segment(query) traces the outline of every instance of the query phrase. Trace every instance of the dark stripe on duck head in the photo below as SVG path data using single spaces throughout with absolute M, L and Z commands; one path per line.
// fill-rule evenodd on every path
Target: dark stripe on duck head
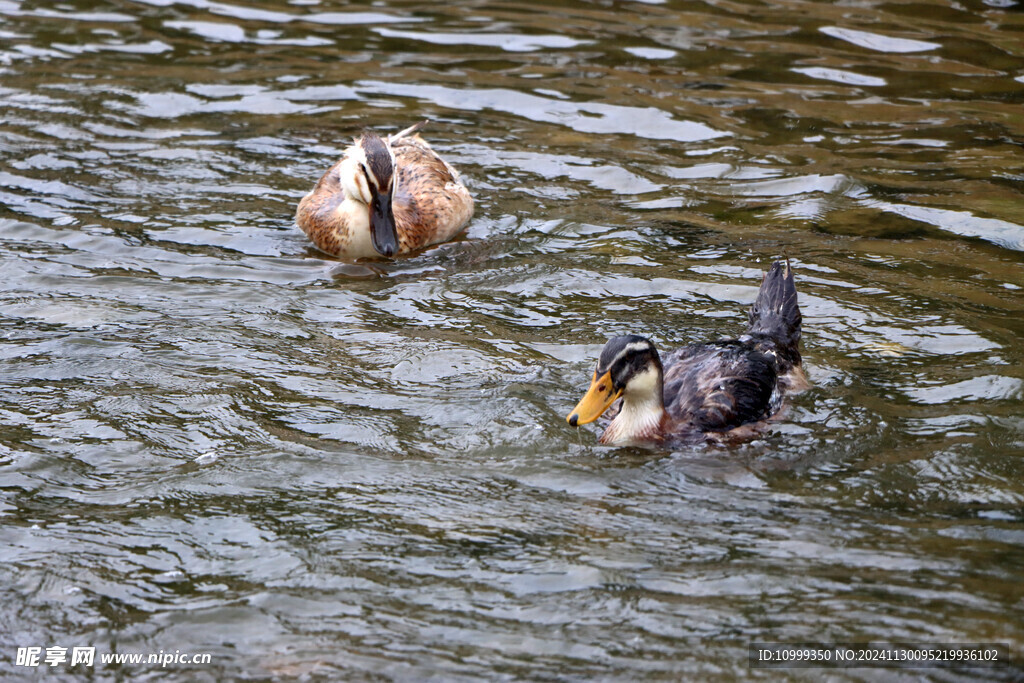
M 597 368 L 597 376 L 603 376 L 605 372 L 610 372 L 615 389 L 623 388 L 634 375 L 642 372 L 652 365 L 661 373 L 662 369 L 659 354 L 650 340 L 640 335 L 624 335 L 609 340 L 602 351 Z
M 367 161 L 366 169 L 369 181 L 375 185 L 379 192 L 390 192 L 394 171 L 394 167 L 391 153 L 386 142 L 376 134 L 372 132 L 365 132 L 360 139 L 360 144 Z

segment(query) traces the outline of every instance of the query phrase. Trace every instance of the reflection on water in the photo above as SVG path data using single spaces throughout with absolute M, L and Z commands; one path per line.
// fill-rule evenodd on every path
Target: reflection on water
M 0 0 L 0 464 L 2 660 L 9 665 L 17 646 L 95 645 L 100 652 L 209 651 L 214 661 L 198 677 L 574 678 L 745 677 L 748 641 L 1002 641 L 1023 656 L 1024 392 L 1024 209 L 1021 160 L 1024 14 L 1016 3 L 565 3 L 452 6 L 167 0 L 46 3 Z M 764 437 L 733 449 L 668 452 L 598 447 L 596 429 L 571 430 L 563 420 L 608 335 L 645 331 L 663 347 L 738 333 L 767 263 L 782 253 L 795 264 L 805 325 L 804 357 L 814 385 Z M 291 222 L 296 202 L 364 125 L 394 131 L 428 117 L 427 138 L 463 172 L 478 209 L 464 238 L 396 262 L 345 265 L 317 254 Z M 1014 679 L 1022 669 L 959 672 L 957 678 Z

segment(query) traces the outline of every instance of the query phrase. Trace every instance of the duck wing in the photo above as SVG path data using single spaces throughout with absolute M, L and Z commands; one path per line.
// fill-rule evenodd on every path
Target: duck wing
M 403 242 L 408 241 L 411 248 L 417 248 L 449 239 L 459 232 L 469 220 L 473 212 L 473 201 L 468 191 L 460 182 L 458 172 L 437 155 L 419 136 L 407 136 L 394 141 L 392 147 L 397 161 L 399 181 L 398 188 L 393 200 L 393 208 L 396 220 L 403 233 Z
M 736 340 L 690 345 L 668 355 L 664 362 L 664 399 L 666 411 L 673 422 L 680 423 L 683 428 L 702 432 L 728 430 L 743 424 L 768 418 L 778 407 L 779 397 L 776 390 L 778 375 L 777 357 L 766 353 L 755 344 Z

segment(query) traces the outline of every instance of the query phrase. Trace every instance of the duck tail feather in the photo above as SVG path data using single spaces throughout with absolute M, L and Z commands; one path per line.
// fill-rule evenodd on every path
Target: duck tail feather
M 793 271 L 787 259 L 785 263 L 776 260 L 764 277 L 757 297 L 749 312 L 749 322 L 748 335 L 763 335 L 775 342 L 778 348 L 799 360 L 798 346 L 801 336 L 801 325 L 802 317 L 799 309 Z
M 430 122 L 428 118 L 415 124 L 395 134 L 388 137 L 392 141 L 415 134 L 426 125 Z

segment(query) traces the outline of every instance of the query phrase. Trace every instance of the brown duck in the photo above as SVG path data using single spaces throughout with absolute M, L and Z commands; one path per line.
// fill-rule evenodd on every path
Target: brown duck
M 428 121 L 423 121 L 397 134 L 383 138 L 372 132 L 363 132 L 300 202 L 296 214 L 296 223 L 319 249 L 331 255 L 344 258 L 387 257 L 410 252 L 450 239 L 462 230 L 473 214 L 473 199 L 459 179 L 459 173 L 441 158 L 417 133 Z
M 758 426 L 778 412 L 785 394 L 808 387 L 800 356 L 801 320 L 793 274 L 788 264 L 775 262 L 763 279 L 758 295 L 749 312 L 749 328 L 740 338 L 687 345 L 661 358 L 650 340 L 637 334 L 611 338 L 602 351 L 588 392 L 566 419 L 573 427 L 594 421 L 621 398 L 620 408 L 600 438 L 604 444 L 693 442 L 703 440 L 731 440 L 755 434 Z

